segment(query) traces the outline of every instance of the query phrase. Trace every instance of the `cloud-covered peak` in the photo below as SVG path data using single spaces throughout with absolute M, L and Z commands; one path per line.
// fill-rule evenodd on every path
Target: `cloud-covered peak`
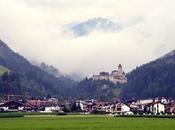
M 121 26 L 121 25 L 118 24 L 110 20 L 110 19 L 98 17 L 99 18 L 96 18 L 90 19 L 84 22 L 76 24 L 70 27 L 71 31 L 73 31 L 74 35 L 79 37 L 87 35 L 91 32 L 95 30 L 106 32 L 112 32 L 120 30 Z
M 146 63 L 157 58 L 175 48 L 175 16 L 174 14 L 175 10 L 174 6 L 175 4 L 175 0 L 96 0 L 0 0 L 0 38 L 7 43 L 10 48 L 26 57 L 28 60 L 41 62 L 44 61 L 49 64 L 52 64 L 62 72 L 67 74 L 76 73 L 86 76 L 105 70 L 112 70 L 120 63 L 122 63 L 127 73 L 138 65 Z

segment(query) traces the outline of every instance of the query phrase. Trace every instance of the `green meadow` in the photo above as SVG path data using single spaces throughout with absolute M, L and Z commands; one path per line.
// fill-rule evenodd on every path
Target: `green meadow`
M 60 116 L 52 116 L 54 115 L 46 116 L 48 115 L 43 116 L 39 116 L 35 115 L 37 116 L 29 116 L 18 118 L 20 117 L 14 118 L 0 118 L 0 130 L 175 130 L 175 119 L 167 118 L 143 118 L 119 117 L 99 116 L 95 116 L 91 115 L 87 116 L 74 115 Z
M 9 71 L 9 70 L 4 67 L 0 65 L 0 76 L 6 72 Z

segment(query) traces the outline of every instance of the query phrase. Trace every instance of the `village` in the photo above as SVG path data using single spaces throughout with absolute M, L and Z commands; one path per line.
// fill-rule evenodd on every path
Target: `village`
M 72 99 L 70 100 L 62 100 L 55 98 L 34 99 L 28 100 L 24 100 L 21 95 L 7 95 L 7 97 L 0 100 L 0 113 L 19 112 L 37 113 L 44 114 L 46 113 L 63 115 L 68 114 L 98 114 L 115 115 L 113 116 L 122 115 L 143 115 L 141 116 L 148 115 L 175 115 L 175 100 L 171 99 L 164 98 L 160 98 L 137 100 L 127 100 L 115 99 L 112 101 L 105 101 L 93 99 L 81 100 Z M 113 70 L 110 75 L 108 72 L 102 72 L 101 71 L 99 75 L 93 75 L 92 79 L 95 80 L 108 80 L 115 84 L 123 84 L 127 82 L 127 79 L 124 71 L 121 64 L 119 64 L 117 70 Z
M 88 100 L 66 100 L 62 101 L 55 98 L 49 98 L 51 99 L 37 100 L 25 100 L 27 101 L 21 100 L 12 100 L 6 101 L 4 100 L 0 101 L 0 111 L 1 113 L 8 112 L 28 112 L 47 113 L 68 114 L 68 113 L 87 114 L 98 114 L 117 115 L 175 115 L 175 100 L 162 98 L 151 99 L 141 100 L 136 100 L 124 101 L 118 100 L 114 102 L 110 102 L 95 100 L 94 99 Z

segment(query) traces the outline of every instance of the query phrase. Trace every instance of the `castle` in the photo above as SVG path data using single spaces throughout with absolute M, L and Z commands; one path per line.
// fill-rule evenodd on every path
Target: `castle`
M 120 64 L 119 63 L 118 70 L 113 70 L 110 75 L 108 72 L 100 72 L 100 74 L 98 75 L 93 75 L 92 79 L 95 80 L 108 80 L 114 83 L 115 84 L 122 84 L 127 83 L 127 80 L 125 72 L 122 70 L 122 65 Z

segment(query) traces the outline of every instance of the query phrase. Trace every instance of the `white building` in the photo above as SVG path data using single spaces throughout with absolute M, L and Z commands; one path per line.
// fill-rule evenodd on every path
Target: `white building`
M 121 115 L 126 114 L 130 112 L 131 112 L 130 107 L 127 105 L 123 103 L 117 103 L 115 107 L 115 112 L 117 115 Z
M 60 107 L 58 106 L 53 106 L 55 107 L 52 106 L 50 107 L 45 107 L 44 111 L 41 112 L 52 113 L 54 111 L 60 111 Z
M 165 113 L 165 105 L 160 102 L 155 102 L 148 104 L 148 105 L 150 112 L 156 115 L 158 114 L 162 114 Z
M 165 113 L 165 105 L 161 103 L 154 103 L 153 108 L 153 113 L 156 114 L 160 114 L 163 113 L 161 114 Z

